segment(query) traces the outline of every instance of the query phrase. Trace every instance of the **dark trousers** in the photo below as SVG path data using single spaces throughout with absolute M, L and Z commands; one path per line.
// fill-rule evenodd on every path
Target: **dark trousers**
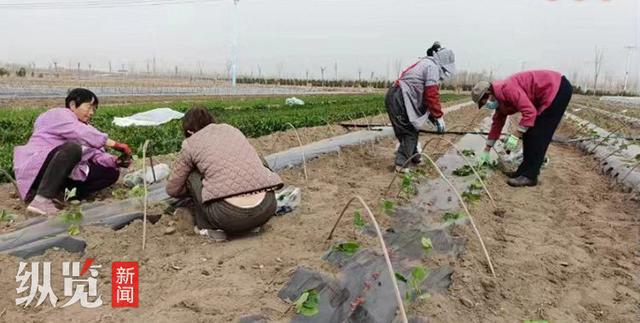
M 419 133 L 411 123 L 407 114 L 401 89 L 393 85 L 388 90 L 385 97 L 385 106 L 394 131 L 394 133 L 400 144 L 395 155 L 395 165 L 403 167 L 409 158 L 417 153 L 417 148 Z M 411 161 L 415 163 L 420 163 L 420 156 L 415 156 Z
M 190 196 L 193 198 L 195 206 L 195 223 L 199 229 L 219 229 L 229 233 L 242 233 L 247 232 L 266 223 L 271 217 L 275 215 L 277 207 L 277 202 L 273 191 L 267 192 L 263 201 L 257 206 L 250 208 L 241 208 L 233 205 L 223 200 L 219 200 L 203 203 L 202 196 L 202 175 L 197 171 L 193 171 L 189 176 L 187 182 L 187 186 Z
M 523 136 L 523 161 L 517 170 L 517 174 L 532 179 L 537 179 L 549 145 L 571 99 L 573 90 L 572 85 L 563 75 L 558 93 L 549 107 L 536 117 L 535 125 L 526 132 Z
M 89 163 L 89 175 L 85 181 L 75 181 L 68 178 L 74 168 L 82 158 L 82 148 L 78 143 L 68 142 L 55 148 L 48 154 L 27 195 L 25 201 L 30 202 L 34 198 L 36 194 L 48 198 L 60 198 L 63 193 L 65 188 L 70 189 L 76 188 L 76 195 L 78 199 L 83 199 L 95 192 L 105 188 L 115 183 L 119 177 L 119 169 L 109 168 L 97 164 Z

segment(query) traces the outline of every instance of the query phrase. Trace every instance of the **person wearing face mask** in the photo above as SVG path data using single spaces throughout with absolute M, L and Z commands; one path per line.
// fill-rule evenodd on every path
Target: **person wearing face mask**
M 487 162 L 489 158 L 489 151 L 499 137 L 506 121 L 507 116 L 520 112 L 521 118 L 516 131 L 506 139 L 504 147 L 507 151 L 514 150 L 521 138 L 523 145 L 523 161 L 515 172 L 506 174 L 510 178 L 507 182 L 510 186 L 519 187 L 537 185 L 540 171 L 549 145 L 571 99 L 573 90 L 572 86 L 565 76 L 557 72 L 548 70 L 533 70 L 517 73 L 503 80 L 490 82 L 482 81 L 476 84 L 472 90 L 472 99 L 479 107 L 494 110 L 493 121 L 484 151 L 479 158 L 481 163 Z
M 114 184 L 119 179 L 119 167 L 127 168 L 130 164 L 131 150 L 128 145 L 116 142 L 89 124 L 98 107 L 98 98 L 93 92 L 82 88 L 77 88 L 70 91 L 65 100 L 65 107 L 50 109 L 40 115 L 35 121 L 32 135 L 26 144 L 14 147 L 13 166 L 20 198 L 28 204 L 27 211 L 41 215 L 53 216 L 59 211 L 52 200 L 60 197 L 65 188 L 70 189 L 76 188 L 76 198 L 83 199 L 92 193 Z M 106 146 L 119 151 L 123 154 L 117 157 L 106 152 Z
M 439 94 L 439 83 L 455 73 L 455 56 L 452 50 L 442 47 L 437 41 L 427 51 L 427 56 L 422 58 L 404 70 L 396 81 L 392 83 L 385 96 L 385 106 L 394 130 L 395 135 L 399 141 L 399 146 L 395 154 L 395 161 L 396 171 L 405 171 L 404 167 L 408 160 L 417 153 L 418 131 L 428 119 L 440 134 L 445 132 L 445 124 Z M 410 161 L 414 164 L 419 164 L 421 160 L 420 156 L 416 156 Z

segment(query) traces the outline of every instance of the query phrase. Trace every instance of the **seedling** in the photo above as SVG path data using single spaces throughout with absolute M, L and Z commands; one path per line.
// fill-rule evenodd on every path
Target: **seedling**
M 130 189 L 129 193 L 128 191 L 128 196 L 130 197 L 134 197 L 141 198 L 145 196 L 145 190 L 142 186 L 138 185 L 137 185 Z
M 465 191 L 467 192 L 463 192 L 462 195 L 463 198 L 466 203 L 472 203 L 480 200 L 481 199 L 481 195 L 477 193 L 474 193 L 470 191 Z
M 431 251 L 433 247 L 432 242 L 429 237 L 422 237 L 421 239 L 421 243 L 423 248 L 425 252 L 427 252 Z
M 425 299 L 430 297 L 430 294 L 424 293 L 421 289 L 422 284 L 426 278 L 428 273 L 427 269 L 421 266 L 417 266 L 412 268 L 409 279 L 403 275 L 396 272 L 395 275 L 396 279 L 405 283 L 408 287 L 404 298 L 406 302 L 411 301 L 412 291 L 413 291 L 418 299 Z
M 360 246 L 358 243 L 354 242 L 348 242 L 346 243 L 340 243 L 334 246 L 333 248 L 334 250 L 342 253 L 348 256 L 352 256 L 353 255 L 359 250 Z
M 414 186 L 414 182 L 416 178 L 414 173 L 410 171 L 404 174 L 401 183 L 401 192 L 405 194 L 407 196 L 411 196 L 417 194 L 416 190 Z
M 128 193 L 126 189 L 122 188 L 118 188 L 112 191 L 112 195 L 115 199 L 122 200 L 126 198 Z
M 383 213 L 389 215 L 391 215 L 395 209 L 394 202 L 392 201 L 387 199 L 383 199 L 380 203 L 380 207 Z
M 452 174 L 456 176 L 462 177 L 470 175 L 474 172 L 473 171 L 469 165 L 465 165 L 453 171 Z
M 466 149 L 462 151 L 462 154 L 467 157 L 473 157 L 475 156 L 475 152 L 473 150 L 469 149 Z
M 482 183 L 477 179 L 468 186 L 469 190 L 479 190 L 483 189 Z
M 8 211 L 4 209 L 0 210 L 0 222 L 12 222 L 15 218 L 15 216 Z
M 301 294 L 301 295 L 294 303 L 296 311 L 298 314 L 309 317 L 313 316 L 319 313 L 318 306 L 318 292 L 314 289 L 310 289 Z
M 361 230 L 364 229 L 365 225 L 365 223 L 362 217 L 361 211 L 360 210 L 356 210 L 354 213 L 354 225 L 357 229 Z
M 70 204 L 69 208 L 67 210 L 60 212 L 58 216 L 62 222 L 68 226 L 67 230 L 68 234 L 72 236 L 80 233 L 80 225 L 83 219 L 83 214 L 80 208 L 80 202 L 76 200 L 71 201 L 69 200 L 76 197 L 77 190 L 78 189 L 74 188 L 70 190 L 65 189 L 64 200 Z
M 444 214 L 442 218 L 446 223 L 453 222 L 457 221 L 464 218 L 466 216 L 461 212 L 448 212 Z

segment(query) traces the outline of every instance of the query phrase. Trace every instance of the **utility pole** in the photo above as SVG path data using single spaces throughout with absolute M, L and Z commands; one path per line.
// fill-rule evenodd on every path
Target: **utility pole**
M 338 78 L 338 62 L 336 61 L 335 60 L 334 65 L 335 79 L 337 82 Z
M 322 66 L 320 67 L 321 71 L 321 79 L 323 83 L 324 81 L 324 75 L 326 68 L 325 66 Z
M 110 60 L 109 63 L 109 73 L 112 73 L 112 64 Z
M 629 76 L 630 60 L 632 52 L 637 48 L 634 46 L 626 46 L 625 48 L 628 50 L 626 62 L 625 73 L 624 80 L 623 93 L 626 93 L 627 91 L 628 80 Z
M 595 48 L 594 74 L 594 96 L 596 95 L 597 91 L 597 83 L 599 74 L 601 69 L 603 56 L 603 50 L 598 51 L 597 45 Z
M 234 0 L 234 16 L 233 14 L 234 20 L 233 33 L 232 56 L 232 65 L 231 69 L 232 79 L 232 86 L 235 87 L 236 85 L 238 58 L 238 41 L 239 17 L 238 6 L 239 0 Z

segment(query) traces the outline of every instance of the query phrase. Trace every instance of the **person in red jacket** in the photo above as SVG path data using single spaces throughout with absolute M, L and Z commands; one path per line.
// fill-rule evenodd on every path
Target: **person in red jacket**
M 385 98 L 385 105 L 396 136 L 399 141 L 399 146 L 396 152 L 395 163 L 396 171 L 404 171 L 408 160 L 412 158 L 413 165 L 420 163 L 420 156 L 411 157 L 417 153 L 418 131 L 427 120 L 433 124 L 439 133 L 443 133 L 445 129 L 445 124 L 439 96 L 439 82 L 452 75 L 455 71 L 455 57 L 452 50 L 441 47 L 437 41 L 427 52 L 427 56 L 405 69 L 387 91 Z
M 517 147 L 518 140 L 522 139 L 523 145 L 523 161 L 516 171 L 508 174 L 508 185 L 516 187 L 537 185 L 539 172 L 544 160 L 547 149 L 571 99 L 573 90 L 572 86 L 565 76 L 557 72 L 548 70 L 532 70 L 515 74 L 504 80 L 491 82 L 481 81 L 472 89 L 472 100 L 477 103 L 479 108 L 484 107 L 494 111 L 493 121 L 484 152 L 481 158 L 482 162 L 488 160 L 489 151 L 499 137 L 506 121 L 507 116 L 520 112 L 521 117 L 517 130 L 506 139 L 505 150 L 512 150 Z

